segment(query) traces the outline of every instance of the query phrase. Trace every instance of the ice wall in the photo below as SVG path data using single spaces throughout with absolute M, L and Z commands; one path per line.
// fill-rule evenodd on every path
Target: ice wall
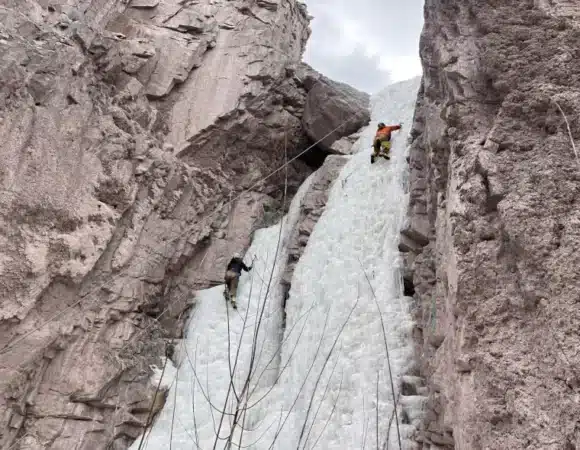
M 136 450 L 169 448 L 170 440 L 172 449 L 213 448 L 216 435 L 228 436 L 232 428 L 232 415 L 237 410 L 243 411 L 248 399 L 264 386 L 272 386 L 277 378 L 283 329 L 283 290 L 279 282 L 284 271 L 289 235 L 298 218 L 300 202 L 312 179 L 311 175 L 302 185 L 292 200 L 288 214 L 276 225 L 256 231 L 252 244 L 245 256 L 246 265 L 254 264 L 250 273 L 242 272 L 238 290 L 238 308 L 234 309 L 225 302 L 222 285 L 196 293 L 196 300 L 186 337 L 178 346 L 179 363 L 177 371 L 173 366 L 167 367 L 162 382 L 170 387 L 166 402 L 150 433 L 142 441 L 140 436 L 129 449 Z M 160 373 L 157 369 L 152 383 L 159 383 Z M 219 439 L 217 448 L 223 448 L 224 441 Z
M 281 367 L 285 367 L 274 395 L 270 397 L 271 411 L 284 426 L 273 426 L 266 434 L 265 441 L 271 442 L 281 427 L 274 449 L 310 448 L 339 449 L 382 448 L 386 438 L 393 407 L 385 340 L 388 346 L 396 400 L 401 376 L 407 373 L 412 364 L 410 299 L 402 297 L 398 236 L 404 220 L 407 199 L 402 185 L 406 169 L 406 133 L 411 122 L 419 79 L 399 83 L 378 94 L 373 103 L 372 122 L 355 145 L 358 151 L 343 169 L 331 192 L 325 209 L 295 270 L 286 310 L 287 320 Z M 370 164 L 370 148 L 377 121 L 407 124 L 394 138 L 391 160 Z M 411 407 L 405 424 L 400 422 L 400 434 L 402 441 L 413 433 L 419 411 Z M 396 423 L 392 420 L 390 430 L 391 448 L 398 448 Z M 422 401 L 417 397 L 417 408 Z
M 407 398 L 406 413 L 398 409 L 399 432 L 393 414 L 393 398 L 398 402 L 401 377 L 412 367 L 410 299 L 402 296 L 398 236 L 403 223 L 407 201 L 403 186 L 406 169 L 406 136 L 411 122 L 419 79 L 391 85 L 373 98 L 372 122 L 355 145 L 356 150 L 334 184 L 324 211 L 295 270 L 284 316 L 282 293 L 278 281 L 283 271 L 288 234 L 296 220 L 301 197 L 307 188 L 308 180 L 295 197 L 289 213 L 280 224 L 257 232 L 245 262 L 256 256 L 254 271 L 242 276 L 239 291 L 239 310 L 226 309 L 221 286 L 200 292 L 182 349 L 183 360 L 170 389 L 166 404 L 143 448 L 169 448 L 176 449 L 207 448 L 294 449 L 301 448 L 342 449 L 384 448 L 388 436 L 390 448 L 398 448 L 398 435 L 405 442 L 415 428 L 420 415 L 421 399 Z M 404 124 L 403 131 L 394 135 L 391 160 L 370 164 L 371 142 L 378 121 Z M 388 362 L 395 392 L 391 390 Z M 138 449 L 138 439 L 131 449 Z

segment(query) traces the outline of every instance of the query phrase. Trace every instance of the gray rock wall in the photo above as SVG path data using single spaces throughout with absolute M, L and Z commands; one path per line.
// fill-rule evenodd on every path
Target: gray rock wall
M 424 75 L 415 117 L 410 158 L 410 191 L 409 220 L 401 241 L 408 265 L 407 286 L 414 289 L 417 303 L 417 351 L 424 375 L 429 378 L 430 402 L 424 430 L 417 438 L 420 448 L 495 449 L 580 449 L 579 407 L 580 283 L 579 222 L 580 166 L 573 147 L 580 136 L 580 103 L 578 55 L 580 6 L 570 1 L 533 2 L 453 1 L 426 0 L 421 49 Z
M 0 9 L 0 237 L 0 447 L 15 449 L 124 449 L 140 434 L 150 415 L 163 407 L 163 393 L 156 395 L 150 383 L 151 365 L 162 366 L 161 356 L 172 353 L 171 339 L 181 336 L 188 309 L 194 304 L 193 290 L 221 283 L 228 255 L 249 245 L 252 230 L 262 221 L 265 207 L 276 208 L 282 192 L 285 170 L 262 180 L 312 142 L 301 123 L 309 91 L 296 73 L 307 70 L 299 61 L 310 30 L 304 5 L 291 1 L 66 0 L 3 0 Z M 298 159 L 288 167 L 290 195 L 313 170 Z M 361 121 L 368 114 L 361 105 Z

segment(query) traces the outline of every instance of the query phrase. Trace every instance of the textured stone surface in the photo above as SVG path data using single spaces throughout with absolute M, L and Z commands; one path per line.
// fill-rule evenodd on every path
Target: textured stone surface
M 352 153 L 352 148 L 354 144 L 360 137 L 360 133 L 355 133 L 344 137 L 336 141 L 331 145 L 330 150 L 334 153 L 341 155 L 348 155 Z
M 124 449 L 140 433 L 151 413 L 162 407 L 164 396 L 150 385 L 151 365 L 161 366 L 164 353 L 172 356 L 171 339 L 179 337 L 193 300 L 192 290 L 222 282 L 224 262 L 233 251 L 247 248 L 252 231 L 263 222 L 265 208 L 276 207 L 281 198 L 286 171 L 271 172 L 311 143 L 301 123 L 308 90 L 295 75 L 303 67 L 299 62 L 309 31 L 306 9 L 294 1 L 211 1 L 185 2 L 174 0 L 3 0 L 0 10 L 0 228 L 0 447 L 15 449 Z M 299 159 L 288 166 L 290 196 L 313 169 Z
M 580 449 L 579 415 L 580 321 L 580 254 L 577 250 L 580 239 L 580 166 L 571 141 L 579 142 L 580 70 L 576 62 L 580 37 L 578 2 L 560 1 L 491 2 L 426 0 L 425 25 L 421 41 L 424 76 L 417 105 L 410 156 L 410 193 L 409 224 L 403 235 L 415 241 L 405 243 L 403 250 L 410 250 L 418 320 L 416 333 L 423 374 L 429 379 L 430 411 L 423 434 L 417 438 L 423 448 L 492 449 Z M 558 103 L 570 122 L 570 137 Z
M 306 132 L 311 139 L 315 141 L 321 140 L 319 147 L 333 154 L 332 144 L 342 136 L 354 133 L 363 126 L 368 124 L 370 120 L 369 104 L 370 98 L 368 94 L 361 92 L 345 84 L 332 81 L 323 76 L 313 76 L 309 74 L 302 75 L 308 93 L 304 113 L 302 120 Z

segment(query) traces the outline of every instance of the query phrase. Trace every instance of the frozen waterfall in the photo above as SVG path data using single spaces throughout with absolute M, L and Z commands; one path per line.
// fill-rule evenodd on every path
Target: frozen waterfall
M 404 445 L 420 417 L 421 397 L 399 398 L 400 379 L 412 366 L 410 299 L 403 297 L 398 242 L 408 200 L 403 188 L 406 169 L 406 138 L 411 124 L 419 82 L 418 78 L 390 86 L 372 98 L 372 121 L 355 145 L 354 152 L 334 183 L 326 206 L 295 269 L 285 311 L 282 305 L 284 292 L 279 284 L 286 260 L 289 235 L 298 218 L 301 198 L 308 189 L 311 177 L 304 183 L 293 200 L 288 213 L 278 225 L 257 231 L 246 255 L 246 264 L 255 256 L 254 269 L 240 278 L 237 311 L 225 306 L 222 286 L 198 292 L 186 339 L 179 346 L 180 363 L 178 369 L 166 370 L 162 381 L 170 386 L 166 403 L 150 432 L 136 440 L 131 449 L 191 449 L 238 448 L 292 450 L 297 449 L 384 449 L 398 449 L 398 433 Z M 370 164 L 371 143 L 378 121 L 404 124 L 402 132 L 395 132 L 390 162 L 380 159 L 374 165 Z M 393 398 L 405 406 L 405 418 L 398 407 L 399 428 L 393 418 Z M 390 365 L 395 393 L 391 392 L 388 361 Z

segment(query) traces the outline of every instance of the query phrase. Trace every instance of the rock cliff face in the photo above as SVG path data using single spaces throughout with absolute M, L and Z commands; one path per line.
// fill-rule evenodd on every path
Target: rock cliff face
M 424 75 L 417 105 L 410 156 L 410 198 L 409 220 L 400 243 L 413 278 L 407 277 L 407 289 L 417 298 L 417 348 L 424 374 L 430 379 L 430 401 L 425 428 L 417 439 L 423 449 L 580 449 L 580 329 L 580 270 L 580 207 L 580 165 L 575 145 L 580 137 L 580 69 L 578 65 L 580 34 L 580 5 L 565 0 L 504 2 L 426 0 L 421 50 Z
M 252 232 L 264 219 L 264 210 L 278 208 L 286 171 L 271 172 L 303 151 L 313 140 L 326 139 L 323 147 L 313 149 L 321 162 L 330 144 L 364 125 L 369 119 L 367 95 L 326 79 L 299 62 L 310 31 L 305 7 L 293 0 L 182 1 L 172 0 L 2 0 L 0 7 L 0 198 L 0 298 L 0 447 L 15 449 L 124 449 L 140 433 L 148 418 L 163 405 L 163 394 L 156 397 L 149 383 L 152 365 L 160 366 L 162 354 L 172 355 L 171 338 L 179 336 L 192 299 L 192 290 L 222 282 L 223 268 L 230 253 L 247 247 Z M 289 193 L 293 193 L 313 169 L 301 158 L 288 165 Z M 315 102 L 320 80 L 335 99 L 331 108 Z M 328 121 L 306 126 L 325 113 Z

